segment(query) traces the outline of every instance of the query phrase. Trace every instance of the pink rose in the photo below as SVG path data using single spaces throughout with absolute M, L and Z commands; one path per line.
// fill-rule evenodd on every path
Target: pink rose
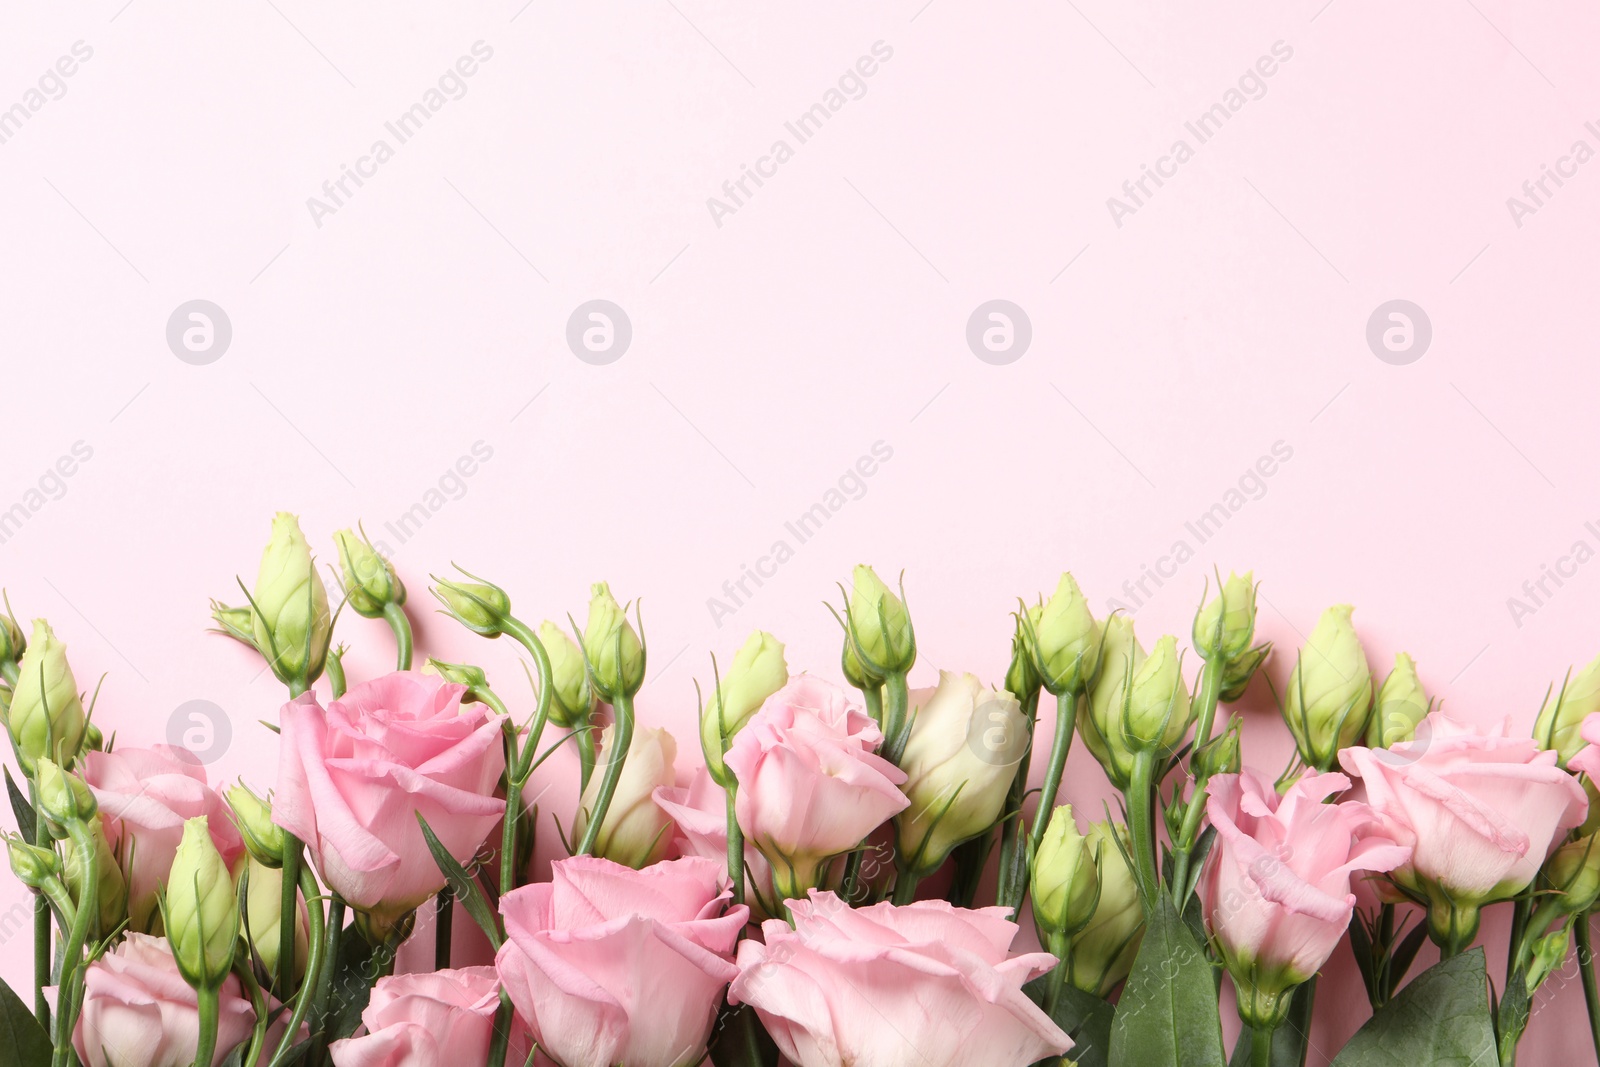
M 83 1006 L 74 1036 L 74 1045 L 85 1067 L 190 1067 L 196 1055 L 199 1026 L 197 994 L 179 974 L 168 943 L 164 939 L 131 932 L 123 942 L 85 969 Z M 248 1039 L 256 1018 L 249 1001 L 244 998 L 238 978 L 230 975 L 221 989 L 217 1043 L 212 1065 L 220 1064 L 235 1047 Z
M 290 702 L 282 710 L 278 781 L 273 810 L 274 821 L 304 841 L 324 882 L 355 908 L 392 920 L 419 906 L 446 884 L 416 821 L 419 812 L 451 855 L 464 862 L 476 852 L 504 810 L 504 802 L 492 795 L 504 768 L 500 720 L 479 704 L 461 705 L 466 687 L 416 672 L 396 672 L 355 687 L 324 710 L 310 692 Z
M 1217 834 L 1200 887 L 1205 921 L 1239 990 L 1242 1015 L 1252 1021 L 1277 1023 L 1276 1011 L 1288 1006 L 1279 996 L 1318 972 L 1346 932 L 1358 897 L 1351 890 L 1355 872 L 1386 872 L 1406 862 L 1411 848 L 1393 841 L 1381 816 L 1367 805 L 1353 800 L 1329 805 L 1324 799 L 1350 788 L 1350 779 L 1339 773 L 1305 773 L 1281 799 L 1272 785 L 1255 771 L 1213 777 L 1205 810 Z
M 729 1003 L 750 1003 L 784 1056 L 801 1067 L 908 1065 L 923 1067 L 1015 1067 L 1067 1052 L 1071 1039 L 1021 991 L 1025 982 L 1055 966 L 1055 956 L 1041 952 L 1008 956 L 1018 926 L 1005 919 L 1007 908 L 961 909 L 942 901 L 922 901 L 898 907 L 886 903 L 852 910 L 833 893 L 812 890 L 809 900 L 790 902 L 795 925 L 772 919 L 762 925 L 765 944 L 749 939 L 739 944 L 739 974 L 730 988 Z
M 1432 914 L 1469 909 L 1463 916 L 1475 931 L 1477 905 L 1513 896 L 1531 882 L 1550 850 L 1566 830 L 1584 821 L 1588 802 L 1578 780 L 1558 767 L 1556 751 L 1539 751 L 1532 739 L 1506 737 L 1504 723 L 1486 734 L 1435 712 L 1425 719 L 1415 741 L 1399 743 L 1388 749 L 1348 748 L 1340 753 L 1343 768 L 1362 779 L 1367 801 L 1413 836 L 1411 861 L 1392 873 L 1397 884 L 1431 903 L 1430 920 L 1448 916 Z
M 213 842 L 231 869 L 243 853 L 243 843 L 224 800 L 208 786 L 204 767 L 193 754 L 184 749 L 161 745 L 146 749 L 120 747 L 111 752 L 90 751 L 85 755 L 84 777 L 103 813 L 108 841 L 122 861 L 129 886 L 130 928 L 147 932 L 158 922 L 156 899 L 158 887 L 166 881 L 182 835 L 185 820 L 205 815 Z
M 508 937 L 495 960 L 500 979 L 540 1048 L 564 1067 L 673 1067 L 701 1062 L 724 988 L 737 972 L 730 959 L 737 939 L 749 916 L 743 905 L 724 910 L 730 897 L 717 864 L 697 856 L 668 861 L 637 871 L 601 858 L 578 856 L 552 864 L 552 881 L 516 889 L 499 902 Z
M 699 767 L 687 788 L 661 786 L 654 790 L 654 802 L 674 821 L 678 832 L 673 843 L 680 855 L 702 857 L 716 862 L 727 873 L 727 830 L 726 793 L 713 781 L 706 767 Z M 757 897 L 770 900 L 772 896 L 772 874 L 770 866 L 757 850 L 746 841 L 743 857 L 751 885 Z
M 872 751 L 882 740 L 881 731 L 839 685 L 802 673 L 769 697 L 735 737 L 724 762 L 737 778 L 736 816 L 743 833 L 772 863 L 777 894 L 783 898 L 799 897 L 817 881 L 822 863 L 858 846 L 871 832 L 910 804 L 898 787 L 908 779 L 904 772 Z
M 492 1038 L 494 1017 L 499 1003 L 497 974 L 491 966 L 384 977 L 377 982 L 362 1016 L 365 1034 L 333 1042 L 328 1049 L 336 1067 L 440 1067 L 486 1063 Z M 526 1048 L 508 1055 L 507 1064 L 522 1064 L 526 1059 Z

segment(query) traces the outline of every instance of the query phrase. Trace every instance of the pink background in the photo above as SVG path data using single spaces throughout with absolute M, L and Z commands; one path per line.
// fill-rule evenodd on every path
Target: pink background
M 1594 654 L 1595 573 L 1582 563 L 1518 620 L 1507 601 L 1596 532 L 1592 330 L 1600 163 L 1584 165 L 1518 226 L 1505 201 L 1584 139 L 1600 88 L 1591 50 L 1600 19 L 1589 5 L 1498 1 L 1217 3 L 1159 13 L 1110 3 L 740 5 L 683 0 L 628 5 L 100 1 L 9 8 L 0 31 L 0 110 L 18 101 L 79 40 L 94 54 L 1 145 L 5 429 L 0 506 L 28 512 L 0 544 L 0 575 L 20 616 L 53 620 L 86 687 L 107 671 L 99 718 L 126 745 L 162 740 L 174 708 L 204 698 L 226 710 L 234 737 L 216 772 L 270 785 L 277 685 L 242 648 L 206 633 L 208 596 L 237 600 L 235 574 L 251 579 L 274 509 L 295 510 L 327 562 L 333 529 L 361 520 L 388 545 L 416 600 L 423 649 L 484 664 L 502 691 L 527 699 L 507 641 L 490 647 L 427 611 L 426 577 L 456 561 L 505 585 L 526 619 L 581 614 L 592 579 L 644 600 L 652 668 L 640 708 L 692 750 L 693 681 L 758 625 L 788 641 L 791 665 L 835 674 L 839 631 L 820 603 L 859 559 L 906 574 L 923 653 L 914 683 L 943 666 L 1000 678 L 1016 596 L 1047 590 L 1067 567 L 1101 610 L 1148 566 L 1167 570 L 1135 612 L 1144 638 L 1186 629 L 1210 567 L 1253 568 L 1264 583 L 1260 631 L 1283 645 L 1269 672 L 1281 682 L 1322 607 L 1349 600 L 1379 672 L 1404 648 L 1453 714 L 1529 726 L 1547 682 Z M 316 221 L 306 205 L 481 39 L 493 57 L 337 211 Z M 893 51 L 852 99 L 719 226 L 705 202 L 769 147 L 879 41 Z M 1531 1064 L 1587 1055 L 1578 982 L 1558 975 L 1542 993 L 1524 1055 Z M 563 339 L 572 309 L 596 297 L 621 304 L 633 323 L 632 347 L 608 367 L 579 361 Z M 964 339 L 973 308 L 999 297 L 1026 309 L 1033 344 L 1009 366 L 980 362 Z M 234 339 L 211 365 L 180 362 L 163 334 L 173 308 L 200 297 L 226 309 Z M 1397 297 L 1422 306 L 1433 343 L 1409 366 L 1379 361 L 1364 336 L 1373 309 Z M 1323 1063 L 1366 1012 L 1343 947 L 1324 982 L 1312 1063 Z M 803 545 L 784 530 L 880 440 L 893 456 Z M 1185 130 L 1281 40 L 1293 54 L 1205 145 Z M 403 544 L 382 534 L 480 440 L 493 452 Z M 1293 452 L 1203 545 L 1186 529 L 1280 441 Z M 1182 137 L 1195 155 L 1118 227 L 1105 202 Z M 795 553 L 719 627 L 706 604 L 781 538 Z M 1261 686 L 1247 698 L 1247 761 L 1277 771 L 1288 741 Z M 344 617 L 353 679 L 386 667 L 392 648 L 382 624 Z M 1064 796 L 1097 809 L 1104 782 L 1079 746 Z M 28 492 L 80 440 L 93 457 L 37 498 Z M 555 769 L 546 809 L 570 820 L 572 762 Z M 6 978 L 26 981 L 24 934 L 4 948 Z M 1195 555 L 1175 571 L 1160 560 L 1182 539 Z M 0 917 L 25 897 L 0 878 Z

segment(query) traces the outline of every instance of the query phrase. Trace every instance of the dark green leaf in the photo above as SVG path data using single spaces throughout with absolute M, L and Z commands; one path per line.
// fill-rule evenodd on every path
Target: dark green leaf
M 248 1039 L 234 1048 L 222 1062 L 220 1067 L 242 1067 L 243 1059 L 244 1054 L 249 1044 Z
M 1332 1067 L 1477 1067 L 1498 1064 L 1493 1025 L 1489 1010 L 1484 954 L 1478 947 L 1434 966 L 1413 980 L 1363 1026 L 1333 1061 Z
M 715 1067 L 776 1067 L 779 1061 L 778 1049 L 762 1025 L 754 1010 L 748 1005 L 725 1005 L 719 1015 L 710 1044 L 710 1058 Z
M 373 948 L 351 927 L 344 931 L 330 986 L 324 1033 L 329 1041 L 350 1036 L 360 1023 L 362 1012 L 367 1005 L 372 987 L 382 972 L 379 960 L 374 957 Z
M 1226 1064 L 1213 971 L 1187 924 L 1179 917 L 1166 893 L 1160 893 L 1148 919 L 1143 941 L 1114 1016 L 1110 1045 L 1109 1067 L 1222 1067 Z
M 1316 980 L 1315 976 L 1295 990 L 1288 1018 L 1274 1033 L 1271 1054 L 1271 1067 L 1303 1067 L 1307 1056 Z M 1242 1028 L 1230 1062 L 1230 1067 L 1250 1067 L 1251 1056 L 1252 1028 L 1247 1025 Z
M 493 947 L 498 949 L 505 939 L 495 915 L 477 882 L 445 848 L 419 812 L 417 817 L 427 844 L 437 865 L 446 878 L 456 897 L 483 931 Z
M 20 1067 L 49 1067 L 52 1057 L 52 1043 L 27 1006 L 5 982 L 0 981 L 0 1063 Z
M 35 844 L 35 833 L 37 825 L 37 817 L 34 809 L 29 801 L 19 788 L 13 778 L 8 766 L 4 770 L 5 783 L 14 815 L 18 823 L 19 832 L 27 844 Z
M 1378 988 L 1379 977 L 1375 969 L 1375 960 L 1372 941 L 1368 933 L 1366 922 L 1361 912 L 1357 910 L 1352 913 L 1349 929 L 1350 946 L 1363 981 L 1369 1002 L 1375 1004 L 1380 1000 Z
M 1403 939 L 1392 955 L 1388 976 L 1389 992 L 1399 985 L 1404 978 L 1427 935 L 1427 922 L 1419 920 Z
M 1074 1045 L 1067 1055 L 1079 1067 L 1107 1067 L 1114 1008 L 1101 998 L 1068 985 L 1061 992 L 1053 1019 L 1073 1040 Z M 1049 974 L 1028 982 L 1023 991 L 1039 1005 L 1043 1006 Z M 1040 1062 L 1053 1067 L 1059 1061 L 1057 1056 Z

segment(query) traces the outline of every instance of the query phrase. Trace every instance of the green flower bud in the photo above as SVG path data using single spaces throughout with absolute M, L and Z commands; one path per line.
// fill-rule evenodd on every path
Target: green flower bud
M 463 697 L 464 702 L 471 702 L 475 700 L 470 690 L 487 687 L 487 675 L 480 667 L 469 664 L 459 664 L 451 663 L 434 658 L 428 658 L 423 671 L 431 670 L 448 682 L 466 686 L 470 692 Z
M 275 975 L 277 971 L 281 933 L 283 871 L 278 867 L 264 866 L 252 856 L 246 865 L 239 868 L 244 896 L 245 926 L 241 933 L 263 975 Z M 307 918 L 302 906 L 296 906 L 295 959 L 296 982 L 304 976 L 308 958 Z
M 1587 744 L 1578 731 L 1583 721 L 1589 715 L 1600 711 L 1600 656 L 1575 675 L 1569 674 L 1558 693 L 1547 695 L 1534 726 L 1534 737 L 1542 748 L 1555 750 L 1562 765 Z
M 550 661 L 553 690 L 550 717 L 558 726 L 569 729 L 586 724 L 593 710 L 594 698 L 590 689 L 582 649 L 565 630 L 548 619 L 539 624 L 537 633 Z
M 1351 619 L 1353 608 L 1349 605 L 1337 605 L 1325 610 L 1290 675 L 1284 699 L 1283 715 L 1305 765 L 1323 772 L 1334 766 L 1338 750 L 1355 744 L 1364 737 L 1372 706 L 1372 683 L 1370 670 Z
M 1144 924 L 1143 910 L 1134 876 L 1127 864 L 1124 850 L 1130 848 L 1126 826 L 1102 821 L 1090 825 L 1087 836 L 1089 850 L 1098 857 L 1099 898 L 1092 917 L 1080 931 L 1071 937 L 1071 959 L 1068 979 L 1074 987 L 1104 998 L 1129 972 L 1143 936 Z
M 1128 786 L 1132 770 L 1132 751 L 1122 743 L 1124 712 L 1130 702 L 1132 678 L 1146 659 L 1146 654 L 1136 637 L 1132 617 L 1116 613 L 1107 619 L 1103 633 L 1099 673 L 1087 698 L 1079 703 L 1077 725 L 1087 747 L 1104 769 L 1113 786 L 1120 790 Z
M 27 643 L 19 625 L 9 612 L 9 603 L 8 612 L 0 616 L 0 662 L 19 662 L 26 652 Z
M 583 643 L 594 688 L 601 699 L 612 703 L 618 695 L 633 696 L 642 685 L 645 673 L 645 654 L 637 633 L 628 620 L 625 611 L 614 598 L 607 583 L 600 582 L 593 585 Z
M 367 618 L 380 618 L 388 604 L 404 605 L 407 591 L 390 564 L 364 536 L 358 536 L 353 530 L 345 529 L 335 533 L 347 603 L 358 614 Z
M 510 599 L 504 589 L 489 583 L 446 580 L 435 577 L 434 594 L 456 620 L 483 637 L 496 638 L 503 632 L 503 623 L 510 614 Z
M 252 858 L 259 864 L 271 868 L 281 867 L 286 843 L 283 829 L 273 822 L 271 805 L 241 783 L 226 790 L 226 799 L 235 816 L 234 820 L 243 841 Z
M 1398 743 L 1412 740 L 1418 725 L 1427 716 L 1431 703 L 1418 678 L 1414 661 L 1404 652 L 1396 654 L 1395 666 L 1377 691 L 1371 718 L 1366 727 L 1366 745 L 1373 748 L 1386 748 Z
M 781 689 L 788 682 L 788 669 L 784 656 L 784 645 L 768 632 L 757 630 L 750 635 L 735 657 L 727 673 L 719 678 L 718 688 L 706 703 L 701 715 L 701 740 L 706 762 L 714 780 L 722 783 L 726 775 L 722 758 L 727 745 L 769 696 Z
M 96 815 L 89 821 L 90 833 L 88 837 L 96 851 L 96 920 L 91 932 L 94 937 L 108 936 L 126 917 L 128 906 L 128 887 L 123 873 L 112 850 L 104 830 L 102 816 Z M 81 905 L 84 896 L 86 865 L 80 848 L 75 845 L 67 850 L 64 866 L 65 883 L 75 904 Z
M 50 879 L 59 877 L 63 871 L 60 859 L 55 850 L 28 844 L 18 835 L 7 837 L 9 856 L 12 871 L 23 884 L 36 889 L 40 887 Z
M 1558 906 L 1570 915 L 1588 911 L 1600 898 L 1600 837 L 1591 834 L 1568 842 L 1560 847 L 1545 863 L 1545 879 L 1558 895 Z
M 47 621 L 40 619 L 33 622 L 33 634 L 19 667 L 19 674 L 7 715 L 7 724 L 25 774 L 32 774 L 36 763 L 47 756 L 69 765 L 79 753 L 86 724 L 86 717 L 76 682 L 66 656 L 66 648 L 56 637 Z
M 1219 700 L 1224 703 L 1232 703 L 1242 698 L 1257 670 L 1272 651 L 1272 643 L 1268 641 L 1253 647 L 1237 658 L 1229 660 L 1224 668 L 1222 683 L 1219 692 Z
M 847 608 L 847 621 L 851 631 L 851 640 L 867 674 L 903 673 L 910 669 L 916 658 L 915 640 L 911 619 L 903 602 L 880 579 L 872 567 L 862 564 L 854 568 L 852 589 Z
M 1149 655 L 1134 673 L 1124 714 L 1125 743 L 1135 752 L 1153 748 L 1163 755 L 1169 754 L 1180 745 L 1190 726 L 1192 709 L 1188 692 L 1181 670 L 1181 660 L 1174 635 L 1162 636 Z
M 1087 839 L 1079 832 L 1071 804 L 1057 806 L 1051 816 L 1043 839 L 1030 864 L 1031 892 L 1036 925 L 1043 933 L 1069 936 L 1083 929 L 1095 915 L 1100 894 L 1097 860 Z
M 1101 632 L 1078 585 L 1069 573 L 1063 573 L 1055 592 L 1032 624 L 1034 665 L 1044 688 L 1054 695 L 1085 692 L 1094 679 L 1101 655 Z
M 841 659 L 842 672 L 848 682 L 854 687 L 865 692 L 882 688 L 883 679 L 874 675 L 866 669 L 857 655 L 853 643 L 847 635 L 843 643 Z
M 163 922 L 177 965 L 186 982 L 197 989 L 219 989 L 228 976 L 235 956 L 239 923 L 233 882 L 226 864 L 212 841 L 205 815 L 186 820 L 180 844 L 170 870 L 163 907 Z
M 1242 725 L 1241 717 L 1236 714 L 1231 716 L 1226 727 L 1222 733 L 1212 738 L 1195 753 L 1193 768 L 1197 776 L 1202 775 L 1208 778 L 1221 774 L 1238 774 L 1242 765 L 1240 737 Z
M 215 631 L 221 633 L 247 645 L 253 649 L 256 648 L 254 633 L 254 613 L 250 607 L 233 607 L 214 599 L 211 602 L 211 615 L 217 625 Z
M 61 830 L 64 837 L 65 829 L 76 824 L 85 824 L 97 814 L 98 806 L 92 793 L 84 781 L 76 775 L 65 772 L 52 760 L 41 758 L 37 764 L 37 779 L 39 808 L 54 829 Z
M 901 787 L 911 804 L 894 817 L 898 841 L 897 863 L 918 878 L 933 874 L 957 845 L 989 830 L 1002 818 L 1017 766 L 1029 743 L 1028 724 L 1014 695 L 989 689 L 973 674 L 941 671 L 938 687 L 911 692 L 911 731 L 899 764 L 908 779 Z
M 1029 611 L 1016 615 L 1016 627 L 1013 635 L 1011 660 L 1005 676 L 1005 690 L 1023 699 L 1037 694 L 1042 685 L 1033 662 L 1033 657 L 1027 635 L 1028 627 L 1036 623 Z M 1031 616 L 1026 622 L 1025 616 Z
M 1256 610 L 1256 593 L 1252 572 L 1247 571 L 1242 577 L 1233 573 L 1221 587 L 1218 595 L 1203 605 L 1196 615 L 1192 630 L 1194 646 L 1201 657 L 1208 660 L 1218 656 L 1229 662 L 1242 656 L 1250 649 L 1254 630 Z
M 103 732 L 92 722 L 86 722 L 83 746 L 85 751 L 105 751 L 105 738 Z
M 326 590 L 316 570 L 310 549 L 294 515 L 282 511 L 274 517 L 271 538 L 264 551 L 252 598 L 254 610 L 252 626 L 254 644 L 267 658 L 275 676 L 285 684 L 295 682 L 307 685 L 321 675 L 331 637 L 331 621 Z
M 1564 922 L 1555 929 L 1534 940 L 1530 959 L 1525 977 L 1525 983 L 1530 994 L 1536 991 L 1544 981 L 1564 964 L 1571 945 L 1571 922 Z M 1587 921 L 1584 917 L 1577 921 Z

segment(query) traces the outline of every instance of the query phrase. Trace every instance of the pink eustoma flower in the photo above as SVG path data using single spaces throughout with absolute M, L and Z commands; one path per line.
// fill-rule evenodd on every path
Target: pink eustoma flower
M 739 945 L 739 975 L 730 988 L 729 1002 L 751 1004 L 785 1058 L 801 1067 L 1015 1067 L 1067 1052 L 1073 1042 L 1022 990 L 1024 983 L 1054 966 L 1057 958 L 1045 952 L 1008 955 L 1018 927 L 1006 918 L 1007 908 L 961 909 L 942 901 L 922 901 L 898 907 L 885 903 L 853 910 L 833 893 L 813 890 L 808 900 L 790 902 L 794 925 L 771 919 L 761 926 L 765 943 L 747 939 Z
M 1409 862 L 1393 872 L 1394 882 L 1428 904 L 1434 937 L 1442 943 L 1470 944 L 1481 904 L 1512 897 L 1528 885 L 1565 831 L 1583 822 L 1588 801 L 1577 779 L 1557 765 L 1558 753 L 1539 750 L 1532 739 L 1507 737 L 1505 723 L 1485 733 L 1434 711 L 1419 726 L 1415 740 L 1384 749 L 1350 748 L 1340 753 L 1344 769 L 1361 778 L 1367 801 L 1407 832 L 1414 851 Z
M 84 758 L 84 777 L 104 815 L 107 838 L 121 860 L 129 886 L 130 928 L 149 933 L 157 922 L 157 891 L 166 881 L 182 837 L 185 820 L 204 815 L 213 842 L 230 869 L 243 854 L 243 843 L 224 800 L 208 784 L 205 770 L 198 758 L 183 748 L 161 745 L 150 748 L 118 748 L 112 752 L 89 751 Z
M 725 792 L 712 779 L 708 770 L 701 766 L 695 772 L 688 787 L 659 787 L 654 790 L 654 801 L 673 821 L 677 829 L 674 847 L 680 855 L 701 857 L 717 862 L 725 873 L 727 868 L 727 821 Z M 760 852 L 745 842 L 744 857 L 753 897 L 771 902 L 772 891 L 770 866 Z
M 465 863 L 478 849 L 504 810 L 504 802 L 492 795 L 504 768 L 500 720 L 479 703 L 462 707 L 463 686 L 417 672 L 397 672 L 357 686 L 324 709 L 311 692 L 283 706 L 278 780 L 273 807 L 274 821 L 304 842 L 323 881 L 352 906 L 389 922 L 420 906 L 446 882 L 427 846 L 417 819 L 419 812 L 452 856 Z
M 1388 872 L 1408 860 L 1411 848 L 1394 840 L 1393 830 L 1378 812 L 1360 801 L 1323 802 L 1350 787 L 1350 779 L 1341 773 L 1306 773 L 1280 798 L 1273 786 L 1255 771 L 1218 776 L 1211 780 L 1206 811 L 1216 836 L 1201 883 L 1204 920 L 1238 989 L 1241 1016 L 1253 1024 L 1277 1025 L 1290 1004 L 1286 992 L 1318 972 L 1346 932 L 1357 900 L 1351 879 L 1364 872 Z
M 840 685 L 803 673 L 772 695 L 738 733 L 723 760 L 739 781 L 734 805 L 740 829 L 770 862 L 779 898 L 800 897 L 819 880 L 822 863 L 858 846 L 872 831 L 909 805 L 899 787 L 907 780 L 904 772 L 874 752 L 883 734 Z
M 499 1002 L 497 973 L 491 966 L 384 977 L 377 982 L 362 1015 L 364 1034 L 333 1042 L 328 1049 L 336 1067 L 450 1067 L 487 1062 L 492 1039 L 494 1018 Z M 525 1048 L 508 1055 L 507 1064 L 521 1064 L 526 1058 Z
M 730 898 L 722 871 L 710 859 L 687 857 L 636 870 L 597 857 L 577 856 L 552 864 L 552 881 L 515 889 L 499 902 L 508 935 L 495 960 L 501 981 L 541 1049 L 562 1067 L 687 1067 L 701 1063 L 725 986 L 737 973 L 730 957 L 749 915 L 746 906 L 726 907 Z

